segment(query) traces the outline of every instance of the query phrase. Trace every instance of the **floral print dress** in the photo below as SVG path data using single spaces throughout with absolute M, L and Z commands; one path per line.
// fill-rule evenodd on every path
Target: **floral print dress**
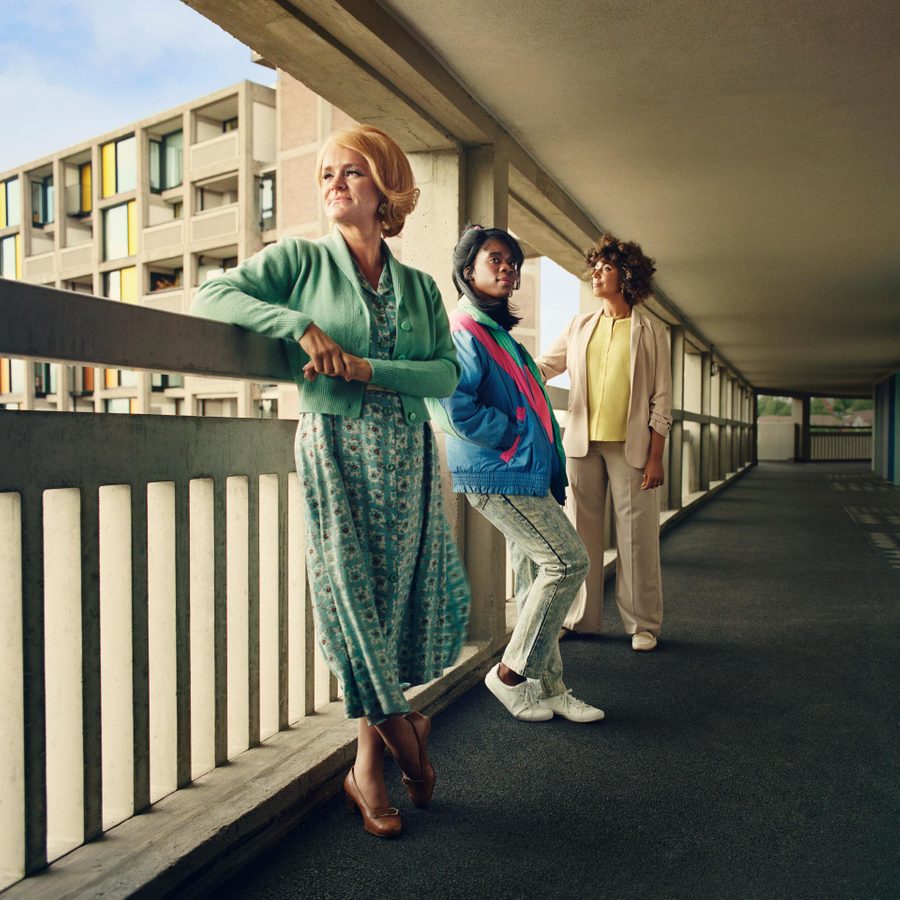
M 404 422 L 401 400 L 393 391 L 366 390 L 361 418 L 301 412 L 295 442 L 296 464 L 306 506 L 307 568 L 319 645 L 331 670 L 341 683 L 347 715 L 351 718 L 366 716 L 371 724 L 379 724 L 391 715 L 410 711 L 403 687 L 429 682 L 457 660 L 466 636 L 470 597 L 467 582 L 444 514 L 437 452 L 430 425 L 411 427 Z M 396 301 L 388 265 L 384 267 L 377 290 L 357 272 L 360 289 L 370 312 L 370 358 L 391 359 L 396 331 Z

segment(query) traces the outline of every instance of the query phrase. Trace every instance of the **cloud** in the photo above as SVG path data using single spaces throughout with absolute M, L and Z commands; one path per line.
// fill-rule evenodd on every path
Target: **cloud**
M 5 13 L 4 29 L 0 37 L 0 94 L 4 101 L 5 136 L 0 145 L 0 172 L 246 79 L 272 84 L 273 73 L 250 62 L 250 51 L 217 26 L 177 0 L 132 0 L 128 4 L 109 0 L 33 0 Z

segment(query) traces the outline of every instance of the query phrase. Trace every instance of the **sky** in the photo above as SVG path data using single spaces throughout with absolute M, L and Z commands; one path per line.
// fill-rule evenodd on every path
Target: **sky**
M 250 62 L 250 50 L 204 17 L 177 0 L 0 0 L 0 95 L 3 99 L 3 134 L 0 143 L 0 173 L 7 170 L 246 79 L 273 86 L 275 72 Z
M 0 141 L 0 173 L 247 79 L 274 86 L 275 72 L 250 61 L 251 50 L 179 0 L 0 0 L 0 95 L 3 99 L 4 132 Z M 541 350 L 545 349 L 578 310 L 578 281 L 547 259 L 541 269 Z

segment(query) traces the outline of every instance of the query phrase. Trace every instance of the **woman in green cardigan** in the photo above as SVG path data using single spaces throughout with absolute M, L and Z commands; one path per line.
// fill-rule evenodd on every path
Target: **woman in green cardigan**
M 411 711 L 402 689 L 434 679 L 458 657 L 465 636 L 469 604 L 468 586 L 443 512 L 438 460 L 423 398 L 452 395 L 460 374 L 440 293 L 430 275 L 398 263 L 382 238 L 399 234 L 419 195 L 407 158 L 390 137 L 372 126 L 358 126 L 331 137 L 321 150 L 316 173 L 326 214 L 335 227 L 329 236 L 315 242 L 288 237 L 199 288 L 193 312 L 284 340 L 301 399 L 295 449 L 298 475 L 305 496 L 308 574 L 320 648 L 342 686 L 347 716 L 359 719 L 358 752 L 344 783 L 348 804 L 362 814 L 365 830 L 385 838 L 401 832 L 399 811 L 389 805 L 383 766 L 385 745 L 395 757 L 414 805 L 427 805 L 436 780 L 426 749 L 431 724 L 425 715 Z

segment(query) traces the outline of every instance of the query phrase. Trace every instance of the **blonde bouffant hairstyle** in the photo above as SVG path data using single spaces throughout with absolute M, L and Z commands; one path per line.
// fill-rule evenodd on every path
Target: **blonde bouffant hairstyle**
M 416 185 L 408 159 L 396 142 L 380 129 L 370 125 L 358 125 L 331 135 L 319 151 L 316 167 L 317 184 L 322 185 L 322 161 L 327 150 L 335 145 L 357 152 L 365 158 L 376 186 L 384 198 L 384 214 L 379 207 L 378 215 L 382 223 L 382 233 L 385 238 L 400 234 L 404 226 L 406 217 L 415 209 L 420 192 Z

